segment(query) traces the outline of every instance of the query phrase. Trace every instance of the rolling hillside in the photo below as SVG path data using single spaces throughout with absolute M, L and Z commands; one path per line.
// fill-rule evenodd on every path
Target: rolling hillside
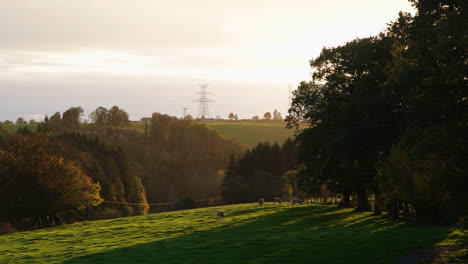
M 356 213 L 349 209 L 318 205 L 292 206 L 286 202 L 281 205 L 268 203 L 261 207 L 256 204 L 245 204 L 171 212 L 141 216 L 81 223 L 27 232 L 21 232 L 0 236 L 0 263 L 195 263 L 372 263 L 392 263 L 409 252 L 413 248 L 424 248 L 439 245 L 451 245 L 466 242 L 466 235 L 447 227 L 419 226 L 399 221 L 391 221 L 383 217 L 372 217 L 370 213 Z M 225 221 L 215 219 L 216 211 L 221 208 L 227 212 Z
M 255 147 L 258 143 L 267 141 L 271 143 L 276 142 L 281 145 L 287 138 L 294 136 L 294 130 L 286 129 L 285 127 L 285 123 L 280 122 L 270 123 L 239 122 L 238 122 L 204 122 L 207 126 L 218 131 L 227 137 L 236 139 L 243 144 L 249 145 L 249 147 Z
M 243 122 L 200 122 L 224 135 L 226 137 L 235 139 L 241 143 L 250 147 L 255 147 L 258 143 L 267 141 L 271 143 L 277 142 L 281 145 L 287 138 L 294 136 L 294 130 L 288 129 L 285 128 L 285 123 L 265 123 Z M 1 124 L 3 128 L 11 130 L 15 132 L 20 128 L 26 125 L 8 124 Z M 131 126 L 136 128 L 143 129 L 144 125 L 143 122 L 137 121 L 131 123 Z M 28 124 L 27 127 L 34 132 L 38 126 L 36 124 L 32 125 Z

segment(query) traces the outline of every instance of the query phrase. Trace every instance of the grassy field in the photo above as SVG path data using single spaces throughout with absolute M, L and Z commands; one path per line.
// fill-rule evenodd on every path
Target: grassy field
M 14 132 L 18 131 L 20 128 L 24 128 L 26 126 L 32 131 L 36 131 L 37 129 L 37 124 L 28 124 L 24 125 L 18 124 L 0 124 L 0 127 L 10 130 Z
M 252 147 L 256 146 L 258 143 L 267 141 L 271 143 L 277 142 L 277 143 L 281 144 L 288 138 L 294 136 L 294 130 L 286 129 L 285 127 L 285 123 L 265 123 L 243 122 L 200 122 L 211 128 L 216 130 L 227 137 L 235 139 L 241 143 Z M 0 124 L 4 128 L 15 132 L 20 128 L 26 126 L 32 131 L 36 131 L 37 127 L 37 124 L 20 125 L 16 124 Z M 142 129 L 144 126 L 143 122 L 132 122 L 130 126 Z
M 198 122 L 206 125 L 206 126 L 215 130 L 227 137 L 235 139 L 241 143 L 252 147 L 256 146 L 258 143 L 267 141 L 271 143 L 277 142 L 277 143 L 281 144 L 288 138 L 294 136 L 294 130 L 286 129 L 285 126 L 287 124 L 280 122 L 265 123 L 259 122 L 258 123 L 252 122 Z M 145 123 L 141 122 L 131 122 L 132 127 L 135 127 L 143 129 Z
M 281 144 L 288 138 L 294 136 L 294 130 L 285 128 L 286 123 L 280 122 L 263 123 L 261 122 L 256 123 L 254 122 L 198 122 L 204 124 L 208 127 L 218 131 L 220 133 L 229 138 L 235 139 L 241 143 L 252 147 L 256 146 L 258 143 L 267 141 L 271 143 L 277 142 L 277 143 Z M 132 122 L 130 126 L 143 129 L 145 123 L 141 122 Z
M 237 139 L 240 143 L 248 145 L 252 147 L 256 146 L 258 143 L 267 141 L 271 143 L 277 142 L 277 143 L 281 144 L 288 138 L 294 136 L 294 130 L 286 129 L 285 127 L 285 123 L 280 122 L 270 123 L 239 122 L 204 122 L 207 126 L 218 131 L 227 137 Z
M 392 263 L 397 259 L 407 254 L 411 249 L 465 243 L 467 239 L 462 233 L 446 227 L 426 226 L 419 226 L 399 221 L 391 221 L 383 217 L 372 217 L 370 213 L 356 213 L 349 209 L 317 205 L 293 206 L 285 203 L 279 205 L 268 203 L 263 208 L 255 204 L 246 204 L 171 212 L 142 216 L 81 223 L 28 232 L 21 232 L 0 236 L 0 263 L 196 263 L 349 263 Z M 225 221 L 215 219 L 215 213 L 220 207 L 228 213 Z

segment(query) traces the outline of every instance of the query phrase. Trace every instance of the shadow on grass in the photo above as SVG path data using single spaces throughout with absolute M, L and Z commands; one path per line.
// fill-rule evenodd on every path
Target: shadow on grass
M 441 227 L 423 227 L 393 222 L 382 217 L 371 217 L 369 213 L 356 213 L 349 210 L 327 206 L 306 206 L 288 208 L 284 210 L 263 216 L 253 217 L 240 222 L 232 221 L 221 222 L 211 230 L 198 231 L 162 240 L 120 248 L 76 258 L 63 262 L 69 264 L 78 263 L 239 263 L 391 263 L 412 248 L 431 246 L 440 241 L 450 232 L 449 228 Z M 258 209 L 234 212 L 234 216 L 251 213 Z

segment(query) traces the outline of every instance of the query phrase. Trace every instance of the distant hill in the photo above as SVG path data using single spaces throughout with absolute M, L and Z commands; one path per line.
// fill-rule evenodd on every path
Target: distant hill
M 394 221 L 384 217 L 373 217 L 371 212 L 358 213 L 350 209 L 344 209 L 333 206 L 313 205 L 292 206 L 288 203 L 280 204 L 267 203 L 263 207 L 256 204 L 243 204 L 178 211 L 117 219 L 86 222 L 27 232 L 19 232 L 0 236 L 0 263 L 145 263 L 335 263 L 339 264 L 368 263 L 392 263 L 409 253 L 413 249 L 466 243 L 467 234 L 442 226 L 423 226 L 405 223 L 404 220 Z M 224 210 L 227 215 L 224 221 L 216 219 L 216 211 L 220 209 Z

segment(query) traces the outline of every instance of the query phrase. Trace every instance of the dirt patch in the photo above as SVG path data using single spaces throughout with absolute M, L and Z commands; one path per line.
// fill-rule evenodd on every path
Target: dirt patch
M 419 263 L 442 264 L 444 263 L 441 255 L 451 252 L 463 249 L 468 249 L 468 245 L 461 245 L 457 246 L 448 246 L 429 248 L 415 249 L 411 251 L 408 255 L 400 259 L 393 264 L 414 264 Z

